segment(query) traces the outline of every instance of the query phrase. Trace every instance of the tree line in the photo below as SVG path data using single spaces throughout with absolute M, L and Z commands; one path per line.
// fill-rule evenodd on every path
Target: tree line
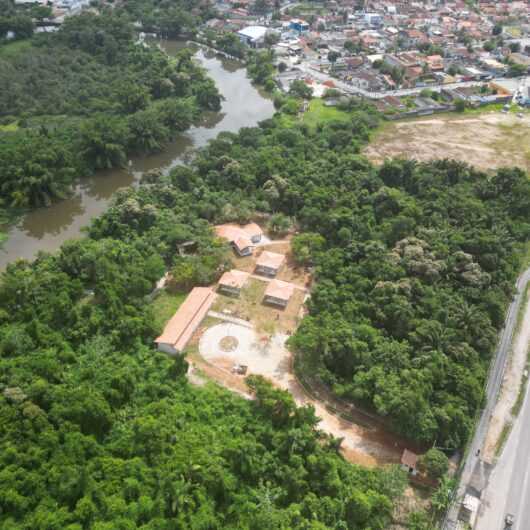
M 0 129 L 0 207 L 31 207 L 43 205 L 67 194 L 74 179 L 98 169 L 122 166 L 130 154 L 149 153 L 161 150 L 176 133 L 187 129 L 203 110 L 219 110 L 220 96 L 214 84 L 194 62 L 189 51 L 185 49 L 171 59 L 155 47 L 138 42 L 129 16 L 104 10 L 101 14 L 86 13 L 68 18 L 56 34 L 34 35 L 29 47 L 14 55 L 0 59 L 0 119 L 4 127 Z

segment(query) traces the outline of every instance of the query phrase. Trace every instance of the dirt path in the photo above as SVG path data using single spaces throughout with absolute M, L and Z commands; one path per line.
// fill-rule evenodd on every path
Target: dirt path
M 445 115 L 435 119 L 398 121 L 386 124 L 365 149 L 364 153 L 369 159 L 378 164 L 391 157 L 403 157 L 426 161 L 433 159 L 450 158 L 466 162 L 483 170 L 490 170 L 505 166 L 518 166 L 530 172 L 530 113 L 526 112 L 521 119 L 514 114 L 493 111 L 480 114 L 464 115 L 460 116 L 453 114 Z
M 499 399 L 495 407 L 491 420 L 484 448 L 484 461 L 493 462 L 495 458 L 495 454 L 499 439 L 503 430 L 504 426 L 513 421 L 512 408 L 516 404 L 522 382 L 524 371 L 526 370 L 528 353 L 530 342 L 530 303 L 527 303 L 522 317 L 519 333 L 514 337 L 512 354 L 506 369 L 500 394 Z
M 341 417 L 322 402 L 307 394 L 292 372 L 292 356 L 285 346 L 287 335 L 279 333 L 264 342 L 260 334 L 249 328 L 226 321 L 206 329 L 196 339 L 198 351 L 192 358 L 187 357 L 205 376 L 213 379 L 222 385 L 248 398 L 248 393 L 244 381 L 244 377 L 233 373 L 234 364 L 247 366 L 247 375 L 254 374 L 262 375 L 271 381 L 275 386 L 289 391 L 299 406 L 313 405 L 316 414 L 320 419 L 319 428 L 337 438 L 342 438 L 342 452 L 349 461 L 367 466 L 374 466 L 389 463 L 399 463 L 404 447 L 412 448 L 406 442 L 376 426 L 367 427 L 353 423 Z M 220 347 L 222 338 L 228 336 L 234 339 L 234 347 L 227 351 Z

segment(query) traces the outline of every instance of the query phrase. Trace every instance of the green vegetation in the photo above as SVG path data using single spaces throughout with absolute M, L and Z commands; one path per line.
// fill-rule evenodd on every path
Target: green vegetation
M 68 18 L 57 33 L 37 35 L 30 41 L 20 41 L 0 48 L 5 51 L 17 46 L 17 52 L 0 55 L 0 179 L 0 208 L 32 207 L 46 204 L 68 193 L 74 180 L 97 169 L 122 166 L 130 154 L 159 151 L 178 132 L 187 129 L 203 109 L 217 110 L 220 105 L 220 97 L 213 83 L 192 60 L 190 51 L 184 50 L 171 59 L 155 47 L 147 47 L 138 43 L 128 16 L 122 12 L 105 11 L 100 15 L 88 13 Z
M 186 293 L 174 293 L 164 290 L 157 294 L 152 304 L 153 322 L 153 328 L 161 332 L 167 322 L 174 314 L 186 297 Z
M 242 529 L 319 528 L 384 529 L 390 521 L 393 499 L 402 493 L 407 478 L 400 469 L 368 470 L 348 464 L 336 453 L 340 443 L 316 431 L 317 420 L 311 407 L 296 408 L 290 394 L 274 389 L 258 377 L 249 381 L 258 399 L 252 402 L 215 387 L 190 388 L 184 376 L 187 367 L 180 356 L 174 360 L 156 352 L 151 344 L 169 300 L 148 304 L 148 295 L 161 275 L 184 260 L 175 250 L 189 240 L 195 243 L 187 252 L 194 267 L 213 276 L 222 272 L 218 241 L 207 223 L 237 210 L 244 216 L 245 202 L 240 200 L 241 167 L 216 151 L 228 141 L 257 140 L 266 130 L 251 129 L 239 135 L 222 135 L 191 168 L 181 167 L 152 184 L 119 192 L 109 210 L 91 225 L 86 238 L 66 243 L 56 255 L 41 254 L 34 263 L 18 262 L 9 266 L 0 283 L 0 475 L 0 525 L 4 528 L 30 529 L 131 528 L 158 529 Z M 229 181 L 227 192 L 222 181 Z
M 29 48 L 31 48 L 32 44 L 30 40 L 21 40 L 19 41 L 14 41 L 4 45 L 0 46 L 0 59 L 9 59 L 14 58 L 25 52 L 27 52 Z
M 513 426 L 512 422 L 508 421 L 504 425 L 495 446 L 495 456 L 498 457 L 501 453 L 508 438 L 510 433 Z
M 439 479 L 447 473 L 449 466 L 449 462 L 447 456 L 440 450 L 434 447 L 430 449 L 420 458 L 419 463 L 420 468 L 426 472 L 431 478 Z
M 315 127 L 319 124 L 331 122 L 346 122 L 352 119 L 347 113 L 335 107 L 325 106 L 325 100 L 319 99 L 312 99 L 309 104 L 308 110 L 304 113 L 303 120 L 304 123 L 311 127 Z

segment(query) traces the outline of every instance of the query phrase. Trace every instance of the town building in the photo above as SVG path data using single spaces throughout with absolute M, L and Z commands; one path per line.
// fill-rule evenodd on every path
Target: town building
M 240 37 L 240 41 L 252 48 L 257 48 L 262 46 L 264 42 L 265 36 L 268 32 L 268 28 L 261 26 L 247 26 L 236 33 Z

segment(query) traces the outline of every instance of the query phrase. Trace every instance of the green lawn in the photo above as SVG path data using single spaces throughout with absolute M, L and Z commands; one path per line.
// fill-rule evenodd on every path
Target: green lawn
M 18 124 L 17 122 L 13 122 L 6 125 L 0 125 L 0 133 L 3 132 L 13 132 L 17 130 L 18 128 Z
M 186 293 L 170 293 L 166 291 L 162 291 L 152 302 L 152 306 L 154 318 L 154 322 L 157 330 L 162 331 L 166 323 L 173 315 L 185 299 L 187 295 Z
M 16 41 L 0 46 L 0 58 L 7 59 L 14 57 L 19 54 L 25 51 L 32 46 L 31 41 L 29 40 L 19 40 L 21 41 Z
M 310 126 L 315 126 L 319 123 L 325 123 L 331 121 L 349 121 L 350 117 L 349 113 L 340 110 L 335 107 L 325 107 L 323 99 L 315 98 L 310 101 L 308 110 L 303 116 L 303 122 Z

